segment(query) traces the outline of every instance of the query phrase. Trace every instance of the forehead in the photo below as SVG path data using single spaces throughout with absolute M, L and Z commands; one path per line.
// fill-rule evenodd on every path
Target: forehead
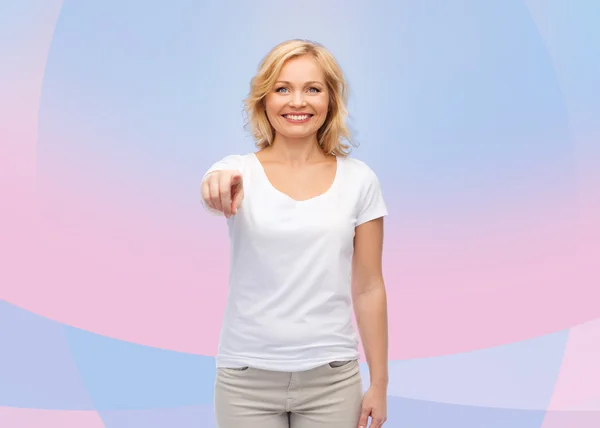
M 292 58 L 286 61 L 283 66 L 278 77 L 278 80 L 283 80 L 293 82 L 315 81 L 324 82 L 325 80 L 324 72 L 316 59 L 309 55 L 304 55 Z

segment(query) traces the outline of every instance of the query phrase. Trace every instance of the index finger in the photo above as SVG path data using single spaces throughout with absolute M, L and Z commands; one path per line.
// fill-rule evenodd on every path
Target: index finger
M 220 177 L 219 190 L 221 198 L 222 203 L 222 207 L 224 215 L 228 218 L 231 214 L 231 210 L 232 206 L 231 201 L 231 186 L 232 176 L 228 175 L 223 175 L 225 176 Z
M 367 428 L 368 423 L 368 419 L 370 412 L 368 409 L 364 408 L 361 411 L 360 420 L 359 418 L 358 428 Z

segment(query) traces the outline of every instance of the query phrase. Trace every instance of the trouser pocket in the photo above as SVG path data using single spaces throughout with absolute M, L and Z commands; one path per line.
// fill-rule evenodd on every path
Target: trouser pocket
M 336 368 L 344 366 L 353 361 L 351 360 L 345 360 L 343 361 L 334 361 L 329 363 L 329 366 L 332 368 Z

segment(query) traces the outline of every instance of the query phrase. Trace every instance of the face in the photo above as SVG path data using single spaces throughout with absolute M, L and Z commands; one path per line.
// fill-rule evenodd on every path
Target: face
M 323 71 L 315 59 L 308 55 L 304 55 L 289 60 L 285 63 L 272 90 L 265 98 L 265 104 L 267 116 L 277 135 L 290 139 L 303 139 L 316 137 L 317 132 L 326 120 L 329 104 L 329 96 L 326 85 Z

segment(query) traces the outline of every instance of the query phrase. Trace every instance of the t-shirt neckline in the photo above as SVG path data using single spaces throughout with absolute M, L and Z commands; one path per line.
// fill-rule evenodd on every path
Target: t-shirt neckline
M 250 154 L 254 161 L 265 183 L 272 191 L 286 199 L 296 204 L 305 204 L 327 197 L 336 188 L 341 173 L 340 169 L 342 164 L 340 160 L 339 156 L 335 156 L 336 160 L 336 170 L 334 178 L 329 188 L 322 193 L 316 196 L 307 199 L 301 200 L 296 199 L 278 189 L 271 183 L 261 162 L 258 158 L 255 152 Z

